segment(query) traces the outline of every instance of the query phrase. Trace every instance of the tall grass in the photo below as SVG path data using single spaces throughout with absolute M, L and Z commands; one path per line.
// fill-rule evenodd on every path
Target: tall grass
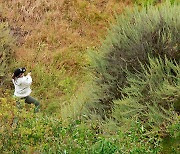
M 153 5 L 159 4 L 163 2 L 168 2 L 168 1 L 172 4 L 177 3 L 178 5 L 178 0 L 133 0 L 133 1 L 135 4 L 144 6 Z

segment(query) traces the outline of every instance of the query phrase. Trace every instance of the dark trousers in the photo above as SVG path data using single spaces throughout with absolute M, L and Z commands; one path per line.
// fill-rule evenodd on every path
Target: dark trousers
M 40 105 L 39 101 L 38 101 L 34 98 L 30 96 L 26 96 L 28 97 L 21 98 L 21 100 L 24 99 L 25 103 L 30 104 L 34 104 L 35 106 L 34 112 L 38 112 L 40 107 Z M 17 106 L 21 105 L 20 104 L 19 100 L 18 102 L 17 100 Z
M 40 105 L 40 103 L 34 98 L 30 96 L 28 96 L 23 99 L 25 99 L 25 103 L 30 104 L 34 104 L 36 107 Z

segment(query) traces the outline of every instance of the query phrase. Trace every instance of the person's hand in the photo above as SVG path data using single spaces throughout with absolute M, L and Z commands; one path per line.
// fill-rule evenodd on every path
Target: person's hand
M 31 74 L 31 72 L 28 72 L 30 73 L 26 74 L 30 76 Z

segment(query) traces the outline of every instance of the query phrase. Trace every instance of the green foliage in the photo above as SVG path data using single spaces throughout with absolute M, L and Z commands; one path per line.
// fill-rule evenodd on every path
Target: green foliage
M 166 2 L 170 2 L 171 4 L 178 3 L 178 0 L 133 0 L 134 3 L 138 5 L 146 6 L 151 5 L 155 5 L 159 3 Z
M 75 119 L 79 117 L 86 119 L 93 116 L 91 110 L 94 111 L 94 105 L 88 103 L 91 102 L 95 102 L 99 99 L 98 98 L 95 94 L 95 90 L 96 91 L 98 87 L 92 82 L 92 78 L 88 76 L 83 79 L 89 80 L 91 81 L 86 81 L 86 83 L 77 84 L 79 85 L 79 86 L 78 90 L 72 96 L 69 101 L 65 103 L 61 112 L 61 114 L 62 118 L 68 120 L 66 119 L 71 118 Z M 97 116 L 96 114 L 95 116 Z
M 72 96 L 75 91 L 77 87 L 77 78 L 70 76 L 64 68 L 58 69 L 54 68 L 54 65 L 42 66 L 42 65 L 38 63 L 35 65 L 37 66 L 32 68 L 32 72 L 33 84 L 32 86 L 33 90 L 32 95 L 36 96 L 40 102 L 42 106 L 42 111 L 46 113 L 51 115 L 53 114 L 60 113 L 61 111 L 61 107 L 65 104 L 63 103 Z M 28 70 L 30 69 L 29 67 Z M 61 117 L 63 116 L 62 114 Z
M 180 116 L 178 116 L 176 120 L 175 120 L 171 126 L 168 127 L 170 128 L 168 128 L 170 136 L 174 138 L 179 139 L 180 137 Z
M 180 143 L 179 145 L 180 141 L 180 116 L 178 116 L 176 120 L 173 123 L 173 124 L 168 127 L 168 129 L 169 135 L 164 138 L 162 144 L 161 142 L 162 149 L 162 153 L 175 153 L 175 154 L 177 153 L 178 154 L 180 149 Z
M 151 142 L 154 146 L 158 145 L 158 149 L 166 153 L 177 152 L 179 147 L 178 145 L 179 135 L 179 115 L 175 112 L 179 112 L 179 108 L 178 104 L 180 103 L 180 69 L 179 65 L 175 61 L 169 60 L 166 57 L 164 61 L 160 58 L 149 58 L 149 65 L 145 65 L 141 64 L 142 72 L 138 72 L 135 74 L 127 71 L 127 76 L 128 86 L 124 87 L 122 90 L 123 95 L 121 99 L 114 101 L 115 105 L 113 111 L 113 115 L 115 119 L 121 127 L 120 130 L 124 131 L 135 121 L 139 121 L 138 124 L 140 129 L 137 133 L 137 139 L 142 137 L 149 142 Z M 139 150 L 143 150 L 142 146 Z M 134 129 L 136 127 L 129 127 Z M 140 152 L 144 153 L 143 151 Z
M 94 73 L 96 77 L 95 80 L 96 84 L 100 87 L 100 91 L 97 91 L 101 103 L 108 106 L 110 105 L 113 99 L 117 99 L 122 97 L 122 93 L 121 89 L 128 84 L 126 78 L 126 71 L 123 71 L 126 69 L 132 73 L 134 73 L 137 71 L 142 71 L 139 62 L 143 64 L 149 63 L 148 59 L 148 55 L 155 57 L 160 57 L 164 59 L 165 56 L 172 59 L 177 60 L 177 63 L 179 63 L 180 56 L 179 47 L 179 36 L 180 21 L 178 17 L 180 13 L 179 5 L 170 5 L 169 3 L 165 3 L 158 6 L 151 6 L 145 7 L 141 9 L 136 8 L 130 11 L 128 11 L 123 15 L 117 17 L 117 23 L 112 26 L 106 39 L 103 43 L 101 47 L 98 52 L 90 52 L 90 56 L 92 60 L 92 65 Z
M 122 151 L 126 151 L 126 153 L 156 153 L 160 152 L 161 149 L 160 144 L 162 139 L 159 137 L 158 132 L 154 132 L 154 134 L 149 135 L 148 132 L 149 132 L 144 126 L 142 123 L 136 120 L 132 120 L 129 124 L 124 127 L 124 129 L 121 128 L 119 132 L 118 132 L 121 142 L 124 143 L 124 146 L 122 147 Z
M 121 99 L 114 101 L 115 107 L 114 105 L 113 115 L 116 120 L 122 128 L 120 129 L 126 129 L 132 122 L 138 120 L 141 126 L 143 134 L 139 136 L 143 136 L 147 139 L 154 145 L 158 140 L 158 145 L 164 153 L 171 153 L 172 149 L 177 152 L 178 148 L 179 124 L 179 119 L 177 112 L 179 112 L 179 106 L 175 105 L 180 103 L 180 69 L 179 64 L 166 58 L 165 58 L 164 62 L 161 58 L 149 58 L 149 65 L 141 65 L 143 71 L 135 74 L 127 71 L 127 77 L 128 85 L 122 89 L 123 96 Z
M 8 97 L 8 93 L 10 92 L 0 89 L 0 121 L 1 125 L 0 130 L 0 153 L 26 153 L 24 152 L 32 153 L 70 153 L 74 154 L 78 153 L 83 154 L 109 153 L 118 153 L 141 152 L 146 152 L 158 151 L 158 143 L 157 147 L 153 147 L 153 144 L 150 142 L 145 142 L 145 137 L 141 136 L 142 132 L 142 127 L 139 123 L 135 123 L 130 126 L 125 132 L 120 131 L 114 132 L 112 136 L 107 135 L 107 132 L 102 129 L 100 131 L 100 127 L 99 123 L 96 123 L 96 127 L 90 120 L 85 122 L 78 120 L 71 120 L 69 124 L 64 124 L 61 120 L 39 113 L 34 114 L 33 109 L 30 105 L 24 105 L 22 109 L 17 109 L 15 100 L 11 97 Z
M 134 3 L 140 5 L 144 5 L 142 6 L 146 5 L 144 6 L 151 4 L 155 4 L 159 2 L 159 0 L 134 0 Z
M 164 62 L 162 59 L 153 59 L 149 58 L 149 65 L 141 65 L 143 72 L 141 73 L 139 72 L 135 74 L 129 73 L 127 71 L 127 79 L 129 86 L 122 89 L 123 97 L 122 99 L 114 101 L 115 105 L 114 109 L 114 113 L 113 113 L 117 120 L 121 121 L 127 119 L 127 120 L 135 117 L 142 120 L 147 122 L 146 123 L 152 124 L 152 126 L 156 125 L 160 126 L 164 122 L 168 123 L 173 121 L 174 114 L 175 110 L 179 112 L 179 108 L 175 108 L 175 103 L 179 103 L 180 99 L 180 69 L 179 64 L 169 60 L 166 58 Z
M 117 153 L 119 151 L 117 145 L 114 144 L 106 139 L 103 138 L 101 139 L 97 142 L 96 143 L 93 148 L 93 154 L 100 154 L 98 153 L 103 154 L 110 154 Z

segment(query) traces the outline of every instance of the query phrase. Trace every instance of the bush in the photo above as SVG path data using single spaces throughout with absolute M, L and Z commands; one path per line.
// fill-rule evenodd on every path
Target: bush
M 166 133 L 166 127 L 170 124 L 172 124 L 175 120 L 177 116 L 175 111 L 179 112 L 180 109 L 178 105 L 180 101 L 180 69 L 179 64 L 173 64 L 173 62 L 167 59 L 163 62 L 162 59 L 156 59 L 158 58 L 153 59 L 149 59 L 150 64 L 146 67 L 142 64 L 143 73 L 133 74 L 129 72 L 127 76 L 127 80 L 130 85 L 122 89 L 124 95 L 122 99 L 114 101 L 115 107 L 114 105 L 113 115 L 117 121 L 124 125 L 128 124 L 131 121 L 137 119 L 141 121 L 147 128 L 151 129 L 158 128 Z
M 123 132 L 127 130 L 132 123 L 138 121 L 138 125 L 139 130 L 136 135 L 136 139 L 142 138 L 142 140 L 146 140 L 152 144 L 154 148 L 158 145 L 157 149 L 163 152 L 161 153 L 169 153 L 178 151 L 178 147 L 179 133 L 178 134 L 179 126 L 179 115 L 176 113 L 180 111 L 180 106 L 178 105 L 180 101 L 180 69 L 179 64 L 165 58 L 164 62 L 161 58 L 149 58 L 149 65 L 141 65 L 142 73 L 133 74 L 127 70 L 127 80 L 129 85 L 122 89 L 123 95 L 121 99 L 114 101 L 114 108 L 112 114 L 115 120 L 120 127 L 119 130 L 123 131 Z M 143 146 L 139 150 L 143 150 Z M 144 150 L 146 152 L 147 147 Z M 136 128 L 135 127 L 130 127 L 131 128 Z
M 127 85 L 126 72 L 126 68 L 129 72 L 134 73 L 138 71 L 142 73 L 142 69 L 140 66 L 140 62 L 143 64 L 149 64 L 148 55 L 151 55 L 153 57 L 161 57 L 163 60 L 165 56 L 174 60 L 178 63 L 180 58 L 179 45 L 180 44 L 179 40 L 180 34 L 179 35 L 180 25 L 179 19 L 178 17 L 180 13 L 179 5 L 173 5 L 166 3 L 159 6 L 149 6 L 140 10 L 140 12 L 138 8 L 128 11 L 124 15 L 118 16 L 116 24 L 112 26 L 106 39 L 103 43 L 101 47 L 98 52 L 90 52 L 90 56 L 92 60 L 92 65 L 94 73 L 96 77 L 95 82 L 100 87 L 100 91 L 97 91 L 99 98 L 99 102 L 105 105 L 110 106 L 110 105 L 114 99 L 122 98 L 122 88 Z

